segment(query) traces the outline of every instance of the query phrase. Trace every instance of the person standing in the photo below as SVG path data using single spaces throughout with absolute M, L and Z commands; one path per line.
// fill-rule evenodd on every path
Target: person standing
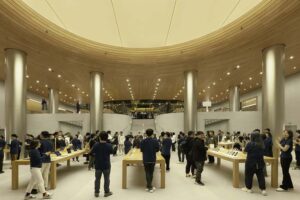
M 159 150 L 159 145 L 157 140 L 153 138 L 152 139 L 153 134 L 153 130 L 151 129 L 147 129 L 146 132 L 147 138 L 142 141 L 140 145 L 140 147 L 143 157 L 143 161 L 146 177 L 147 186 L 146 190 L 151 193 L 153 193 L 155 189 L 152 184 L 153 178 L 154 169 L 156 161 L 156 154 Z
M 125 138 L 126 138 L 124 144 L 124 149 L 125 147 L 124 151 L 125 149 L 125 154 L 129 154 L 127 153 L 131 150 L 132 146 L 132 141 L 131 143 L 132 138 L 131 137 L 127 135 Z
M 205 145 L 205 136 L 204 132 L 200 131 L 198 131 L 195 135 L 195 139 L 193 143 L 192 150 L 192 158 L 195 164 L 196 168 L 196 176 L 195 183 L 200 185 L 204 186 L 204 184 L 201 179 L 201 177 L 203 170 L 205 161 L 207 157 L 207 148 Z
M 4 173 L 3 168 L 4 154 L 4 150 L 6 146 L 6 143 L 4 139 L 4 136 L 0 135 L 0 174 Z
M 112 195 L 113 194 L 110 190 L 110 176 L 111 168 L 110 155 L 113 154 L 113 149 L 111 144 L 107 143 L 108 139 L 108 135 L 107 132 L 102 131 L 104 132 L 101 132 L 99 137 L 100 141 L 94 144 L 91 150 L 91 154 L 93 154 L 95 159 L 95 186 L 94 184 L 95 194 L 94 192 L 95 197 L 99 197 L 100 189 L 100 182 L 102 174 L 103 174 L 104 178 L 104 197 L 107 197 Z
M 186 171 L 186 177 L 191 177 L 190 172 L 192 173 L 192 177 L 194 177 L 195 164 L 194 163 L 192 157 L 192 150 L 194 138 L 194 132 L 189 130 L 188 135 L 186 139 L 184 147 L 183 145 L 184 152 L 186 156 L 187 161 L 186 166 L 185 173 Z
M 46 192 L 43 178 L 41 170 L 42 164 L 42 159 L 39 151 L 38 150 L 39 146 L 40 148 L 40 143 L 37 141 L 32 141 L 30 145 L 30 150 L 29 154 L 30 160 L 30 164 L 31 178 L 26 190 L 25 199 L 25 200 L 29 199 L 33 199 L 36 197 L 32 195 L 31 192 L 34 186 L 37 185 L 39 190 L 43 195 L 43 199 L 51 199 L 51 195 L 50 194 Z
M 178 136 L 178 141 L 177 139 L 178 147 L 178 155 L 179 163 L 184 163 L 184 152 L 183 147 L 185 142 L 184 133 L 182 132 L 180 132 Z
M 296 165 L 294 169 L 300 169 L 300 130 L 298 130 L 296 131 L 297 135 L 295 141 L 294 139 L 295 147 L 295 153 L 296 161 Z
M 174 133 L 172 133 L 172 138 L 171 136 L 172 144 L 172 151 L 175 152 L 176 150 L 176 141 L 177 143 L 176 138 L 176 134 Z
M 16 134 L 12 134 L 11 137 L 12 140 L 11 141 L 10 147 L 11 161 L 13 161 L 17 160 L 19 152 L 19 147 L 20 145 L 18 139 L 17 140 L 18 136 Z
M 95 159 L 95 154 L 91 151 L 89 155 L 89 161 L 88 168 L 89 172 L 93 167 L 94 169 Z M 89 146 L 92 151 L 93 147 L 96 143 L 96 136 L 95 134 L 91 134 L 90 140 L 89 142 Z
M 283 178 L 282 183 L 279 188 L 276 189 L 277 192 L 287 191 L 294 188 L 293 185 L 289 171 L 290 165 L 292 161 L 292 155 L 291 153 L 293 149 L 293 132 L 290 130 L 285 130 L 283 133 L 283 137 L 280 141 L 276 141 L 276 143 L 281 152 L 280 157 L 280 162 L 282 169 Z
M 121 131 L 118 138 L 119 147 L 118 147 L 120 155 L 121 154 L 125 153 L 124 152 L 124 148 L 125 136 L 124 136 L 122 131 Z
M 172 143 L 171 135 L 168 131 L 165 135 L 163 140 L 162 143 L 161 153 L 165 160 L 166 164 L 166 170 L 169 171 L 170 169 L 170 162 L 171 152 L 171 148 L 173 144 Z
M 48 189 L 49 177 L 50 170 L 51 164 L 51 159 L 50 155 L 54 150 L 54 148 L 51 142 L 50 141 L 50 135 L 48 131 L 44 131 L 40 133 L 42 137 L 41 139 L 40 152 L 42 156 L 42 166 L 41 170 L 44 182 L 45 188 Z
M 208 144 L 209 148 L 216 148 L 217 145 L 216 140 L 217 140 L 214 134 L 214 131 L 208 131 L 207 146 Z M 209 155 L 208 158 L 209 162 L 207 163 L 213 164 L 215 162 L 215 158 L 214 157 Z
M 48 110 L 47 105 L 47 101 L 43 98 L 41 103 L 42 107 L 42 111 Z
M 259 185 L 262 195 L 266 196 L 267 195 L 266 191 L 266 187 L 264 173 L 265 164 L 264 159 L 264 143 L 261 136 L 259 132 L 253 132 L 251 135 L 251 139 L 249 143 L 246 146 L 244 151 L 247 152 L 247 156 L 245 164 L 245 183 L 246 187 L 241 190 L 251 193 L 252 193 L 252 188 L 253 178 L 254 174 L 256 174 Z
M 24 158 L 27 158 L 29 155 L 30 148 L 30 144 L 31 142 L 34 138 L 32 135 L 28 134 L 26 134 L 25 145 Z
M 77 100 L 76 107 L 76 113 L 80 113 L 80 108 L 81 110 L 80 105 L 79 100 L 78 102 Z

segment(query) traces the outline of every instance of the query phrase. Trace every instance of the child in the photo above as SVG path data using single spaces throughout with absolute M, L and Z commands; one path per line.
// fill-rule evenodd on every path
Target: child
M 39 151 L 38 150 L 39 146 L 40 148 L 40 142 L 33 140 L 30 145 L 30 150 L 29 154 L 30 158 L 30 164 L 31 178 L 26 190 L 25 200 L 35 198 L 35 196 L 31 195 L 31 192 L 34 186 L 37 185 L 39 190 L 43 195 L 43 199 L 51 199 L 51 195 L 45 191 L 45 187 L 43 178 L 41 170 L 42 164 L 42 159 Z

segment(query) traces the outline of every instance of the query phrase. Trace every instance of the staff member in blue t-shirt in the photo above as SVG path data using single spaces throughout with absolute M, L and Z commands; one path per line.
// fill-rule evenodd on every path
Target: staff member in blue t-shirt
M 291 153 L 293 149 L 293 132 L 290 130 L 285 130 L 283 133 L 283 137 L 280 141 L 276 141 L 276 143 L 278 147 L 281 151 L 280 157 L 280 161 L 282 169 L 283 177 L 282 183 L 279 188 L 278 188 L 275 190 L 279 192 L 284 191 L 288 191 L 289 189 L 293 189 L 293 185 L 289 171 L 290 166 L 292 161 L 292 155 Z
M 162 143 L 161 153 L 165 160 L 166 164 L 166 170 L 169 171 L 170 169 L 170 162 L 171 152 L 172 142 L 171 135 L 168 131 L 165 135 L 163 140 Z
M 104 197 L 107 197 L 112 195 L 113 194 L 110 190 L 110 174 L 111 170 L 110 155 L 113 154 L 113 149 L 111 144 L 107 143 L 108 139 L 108 133 L 103 131 L 104 132 L 101 132 L 99 137 L 100 141 L 94 144 L 91 150 L 91 154 L 94 155 L 95 161 L 95 197 L 99 197 L 100 187 L 100 182 L 102 174 L 104 175 Z
M 140 148 L 143 155 L 143 161 L 146 177 L 147 187 L 147 191 L 151 192 L 150 193 L 154 192 L 155 188 L 152 185 L 154 169 L 156 161 L 156 154 L 159 150 L 159 144 L 157 140 L 152 137 L 153 135 L 153 130 L 151 129 L 147 129 L 146 132 L 147 138 L 141 141 Z
M 4 173 L 3 168 L 4 151 L 4 149 L 6 145 L 6 143 L 4 139 L 4 136 L 0 135 L 0 174 L 3 173 Z

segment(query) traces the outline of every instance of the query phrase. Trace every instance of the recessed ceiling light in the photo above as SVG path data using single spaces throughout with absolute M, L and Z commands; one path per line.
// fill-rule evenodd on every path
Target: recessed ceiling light
M 39 91 L 39 89 L 36 89 L 36 91 Z
M 245 91 L 248 89 L 244 88 L 244 92 Z
M 129 79 L 126 79 L 126 82 L 129 82 Z
M 249 77 L 249 80 L 252 80 L 252 77 Z
M 87 97 L 90 95 L 86 94 Z
M 256 83 L 257 87 L 259 84 L 260 83 Z
M 31 86 L 28 88 L 32 89 L 34 87 Z
M 61 78 L 61 75 L 59 74 L 56 76 L 59 78 Z
M 42 94 L 44 94 L 44 91 L 42 91 Z
M 260 75 L 264 74 L 262 73 L 264 72 L 260 72 Z
M 67 97 L 69 95 L 66 94 L 63 96 Z
M 40 83 L 40 81 L 38 80 L 36 80 L 36 83 Z
M 240 67 L 240 65 L 238 65 L 237 64 L 236 69 L 239 69 Z
M 226 92 L 229 92 L 229 89 L 227 89 Z
M 72 87 L 75 87 L 75 84 L 72 84 Z
M 48 71 L 52 72 L 53 71 L 52 68 L 48 68 Z
M 60 92 L 59 90 L 59 94 L 62 94 L 61 90 Z
M 202 91 L 204 94 L 206 92 L 204 88 Z
M 45 87 L 48 88 L 48 85 L 46 83 Z
M 157 81 L 160 82 L 161 80 L 159 77 Z
M 213 85 L 216 85 L 216 82 L 213 82 Z
M 82 94 L 85 94 L 84 90 L 83 92 L 82 90 Z
M 290 60 L 294 59 L 294 56 L 290 56 L 289 59 L 292 59 Z
M 210 86 L 206 87 L 209 89 L 210 89 Z
M 231 73 L 229 72 L 227 72 L 228 77 Z
M 292 68 L 295 70 L 298 68 L 295 66 Z
M 29 77 L 29 75 L 26 75 L 27 80 Z
M 221 81 L 222 81 L 222 78 L 218 79 Z
M 80 88 L 77 88 L 78 91 L 80 91 Z
M 243 82 L 240 82 L 240 85 L 243 85 Z

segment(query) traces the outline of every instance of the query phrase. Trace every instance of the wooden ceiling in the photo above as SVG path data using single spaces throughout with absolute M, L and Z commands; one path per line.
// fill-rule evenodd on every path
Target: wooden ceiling
M 80 98 L 84 103 L 89 102 L 89 75 L 91 71 L 99 71 L 104 73 L 105 101 L 112 99 L 116 100 L 131 99 L 127 79 L 129 79 L 134 99 L 152 99 L 158 79 L 161 79 L 155 99 L 173 99 L 177 94 L 177 98 L 182 100 L 183 72 L 192 69 L 198 69 L 198 79 L 199 101 L 210 98 L 215 102 L 223 101 L 228 97 L 227 88 L 242 83 L 242 92 L 247 92 L 261 86 L 261 49 L 279 43 L 285 43 L 287 47 L 286 52 L 286 75 L 297 73 L 300 68 L 300 0 L 265 0 L 247 14 L 219 30 L 195 40 L 172 46 L 156 48 L 123 48 L 98 43 L 82 38 L 64 30 L 39 15 L 21 1 L 13 1 L 5 0 L 0 2 L 0 48 L 17 48 L 26 51 L 28 55 L 28 89 L 38 94 L 47 96 L 47 90 L 46 86 L 59 89 L 61 101 L 71 103 Z M 4 51 L 0 51 L 0 58 L 0 79 L 5 81 L 4 66 Z M 293 55 L 293 59 L 288 58 Z M 48 68 L 52 69 L 51 73 Z

